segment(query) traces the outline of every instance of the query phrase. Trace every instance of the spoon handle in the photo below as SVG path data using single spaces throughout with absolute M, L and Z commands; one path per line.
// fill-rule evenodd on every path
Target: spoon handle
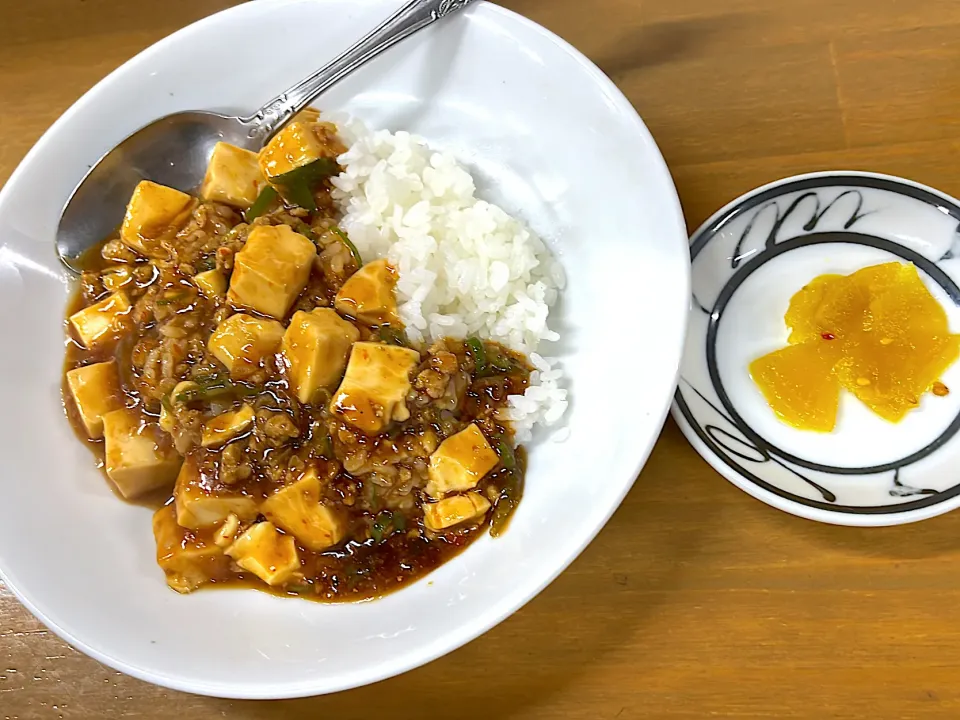
M 410 0 L 379 26 L 325 66 L 276 97 L 250 116 L 239 119 L 248 129 L 248 138 L 262 146 L 294 115 L 303 109 L 316 97 L 343 78 L 390 47 L 430 24 L 469 5 L 475 0 Z

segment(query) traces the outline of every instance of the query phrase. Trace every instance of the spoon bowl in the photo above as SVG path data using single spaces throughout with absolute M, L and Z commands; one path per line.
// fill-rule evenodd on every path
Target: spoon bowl
M 186 191 L 192 190 L 199 186 L 216 143 L 222 141 L 252 150 L 259 150 L 258 143 L 248 137 L 244 127 L 234 118 L 208 112 L 195 111 L 174 114 L 163 118 L 137 131 L 104 156 L 86 175 L 73 193 L 63 211 L 57 233 L 57 251 L 62 261 L 74 271 L 81 272 L 83 255 L 117 229 L 123 216 L 125 206 L 138 183 L 145 179 Z M 172 154 L 171 148 L 179 149 Z
M 475 0 L 410 0 L 389 18 L 325 66 L 276 97 L 250 116 L 236 117 L 205 111 L 180 112 L 163 117 L 138 130 L 107 153 L 94 165 L 76 188 L 62 211 L 56 237 L 57 254 L 67 267 L 77 273 L 83 271 L 83 255 L 116 230 L 122 220 L 126 205 L 136 185 L 144 179 L 185 191 L 193 191 L 200 185 L 216 143 L 222 141 L 253 151 L 259 151 L 282 126 L 320 94 L 393 45 L 437 21 L 471 4 Z

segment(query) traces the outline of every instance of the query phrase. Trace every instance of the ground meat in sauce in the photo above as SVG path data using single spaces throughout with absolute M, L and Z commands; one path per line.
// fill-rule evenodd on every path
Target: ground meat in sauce
M 160 490 L 161 504 L 154 521 L 160 560 L 187 548 L 193 553 L 170 585 L 184 593 L 202 586 L 241 584 L 330 602 L 380 596 L 420 577 L 458 553 L 492 523 L 495 534 L 501 532 L 521 496 L 525 455 L 513 448 L 512 431 L 502 415 L 509 395 L 525 391 L 530 371 L 524 358 L 494 343 L 445 339 L 414 349 L 418 356 L 403 405 L 409 417 L 391 420 L 379 435 L 367 435 L 330 410 L 333 388 L 321 390 L 309 403 L 300 402 L 289 378 L 289 363 L 282 352 L 270 353 L 255 365 L 230 371 L 209 348 L 213 331 L 237 312 L 260 315 L 233 304 L 225 294 L 205 291 L 196 276 L 216 270 L 228 285 L 238 257 L 255 227 L 286 226 L 314 244 L 317 251 L 304 288 L 280 322 L 286 327 L 293 313 L 333 307 L 338 292 L 359 268 L 357 255 L 337 226 L 337 214 L 326 183 L 313 190 L 316 210 L 279 203 L 249 223 L 240 210 L 215 202 L 199 201 L 178 231 L 162 243 L 165 253 L 148 259 L 112 236 L 90 257 L 68 316 L 99 302 L 121 287 L 132 305 L 122 332 L 87 349 L 70 330 L 64 372 L 115 359 L 123 405 L 145 426 L 159 425 L 169 436 L 172 451 L 187 459 L 179 473 L 194 472 L 196 491 L 212 498 L 232 498 L 238 507 L 209 528 L 179 527 L 169 484 Z M 252 527 L 264 521 L 263 502 L 308 476 L 320 503 L 338 518 L 343 538 L 323 551 L 307 547 L 297 533 L 276 529 L 278 543 L 293 538 L 298 566 L 284 581 L 269 586 L 227 552 Z M 429 460 L 444 440 L 468 428 L 473 423 L 496 454 L 495 465 L 468 494 L 489 507 L 478 518 L 436 530 L 425 523 Z M 247 411 L 244 430 L 222 447 L 203 447 L 204 438 L 213 418 Z M 345 319 L 357 329 L 358 341 L 406 347 L 403 329 Z M 104 440 L 91 440 L 65 377 L 65 405 L 76 430 L 104 465 Z M 334 157 L 343 150 L 329 126 L 318 122 L 312 127 Z

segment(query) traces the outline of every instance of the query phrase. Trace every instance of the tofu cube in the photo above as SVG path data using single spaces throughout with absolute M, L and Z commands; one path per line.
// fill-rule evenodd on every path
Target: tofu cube
M 215 146 L 199 194 L 204 200 L 226 204 L 242 209 L 250 207 L 267 183 L 259 167 L 257 154 L 224 142 L 218 142 Z
M 470 490 L 476 487 L 480 480 L 498 464 L 499 457 L 476 424 L 470 424 L 466 429 L 444 440 L 430 458 L 426 491 L 432 498 L 440 498 L 449 493 Z
M 227 288 L 226 280 L 222 273 L 217 269 L 213 269 L 193 276 L 193 282 L 198 288 L 203 295 L 209 299 L 216 299 L 224 296 Z
M 384 258 L 366 264 L 345 282 L 336 296 L 335 303 L 336 310 L 367 325 L 398 324 L 399 320 L 394 289 L 397 279 L 396 273 Z
M 271 139 L 269 143 L 260 151 L 259 158 L 260 169 L 267 179 L 271 179 L 314 161 L 324 156 L 324 147 L 309 122 L 295 121 L 290 123 Z
M 90 439 L 97 439 L 103 437 L 103 416 L 107 413 L 124 408 L 124 402 L 116 360 L 79 367 L 67 372 L 66 378 L 69 391 Z
M 282 340 L 281 350 L 287 365 L 287 375 L 291 388 L 301 403 L 308 404 L 314 401 L 319 390 L 334 387 L 342 376 L 352 344 L 359 340 L 359 331 L 354 325 L 340 317 L 334 310 L 327 308 L 318 308 L 310 312 L 299 311 L 294 314 Z
M 213 580 L 223 580 L 230 576 L 230 560 L 214 542 L 178 525 L 176 521 L 176 511 L 171 503 L 161 508 L 154 514 L 152 523 L 157 549 L 157 561 L 166 576 L 167 584 L 174 590 L 180 593 L 188 593 Z
M 209 529 L 221 526 L 232 513 L 242 522 L 249 522 L 255 520 L 258 514 L 259 499 L 232 488 L 222 485 L 216 478 L 208 477 L 200 472 L 195 458 L 188 457 L 184 462 L 176 481 L 174 496 L 178 524 L 188 529 L 197 530 Z
M 248 377 L 258 369 L 265 358 L 277 352 L 284 334 L 284 327 L 277 321 L 258 318 L 244 314 L 236 314 L 221 322 L 208 340 L 208 349 L 229 371 L 231 376 L 238 379 Z
M 229 442 L 248 430 L 254 424 L 255 414 L 251 406 L 245 404 L 238 410 L 221 414 L 204 424 L 202 431 L 201 445 L 206 448 L 219 447 Z
M 105 467 L 107 475 L 124 498 L 132 499 L 152 491 L 170 487 L 174 482 L 182 463 L 182 458 L 172 446 L 169 436 L 155 424 L 145 422 L 137 411 L 126 409 L 119 409 L 102 415 L 105 447 Z
M 410 374 L 420 362 L 419 353 L 407 348 L 368 342 L 358 342 L 353 345 L 344 378 L 330 405 L 331 412 L 368 435 L 377 435 L 394 420 L 403 421 L 410 416 L 404 400 L 411 388 Z
M 321 114 L 320 111 L 312 107 L 308 107 L 293 117 L 294 122 L 301 122 L 309 124 L 318 122 Z
M 429 530 L 438 531 L 470 521 L 482 518 L 491 506 L 489 501 L 478 492 L 471 492 L 463 495 L 457 495 L 436 502 L 423 505 L 425 527 Z
M 270 521 L 292 535 L 306 548 L 319 553 L 339 543 L 343 538 L 346 531 L 344 520 L 337 511 L 321 502 L 321 486 L 315 469 L 309 468 L 296 482 L 281 489 L 266 499 L 261 507 L 261 513 Z
M 99 343 L 115 339 L 130 325 L 130 315 L 133 306 L 127 296 L 122 290 L 71 315 L 69 321 L 81 343 L 87 348 L 93 348 Z
M 101 273 L 101 279 L 105 289 L 111 293 L 117 293 L 130 284 L 133 280 L 133 272 L 131 267 L 121 265 L 105 268 Z
M 166 258 L 169 253 L 163 246 L 163 242 L 171 240 L 188 219 L 199 201 L 189 195 L 172 188 L 145 180 L 138 184 L 128 204 L 120 232 L 120 240 L 131 249 L 149 258 Z
M 316 248 L 310 240 L 285 225 L 277 226 L 257 226 L 251 231 L 243 248 L 235 257 L 228 298 L 233 304 L 250 308 L 260 313 L 279 319 L 285 317 L 292 304 L 306 286 L 316 254 Z
M 242 568 L 252 573 L 271 586 L 282 585 L 301 567 L 293 536 L 281 534 L 271 522 L 260 522 L 250 527 L 225 551 Z

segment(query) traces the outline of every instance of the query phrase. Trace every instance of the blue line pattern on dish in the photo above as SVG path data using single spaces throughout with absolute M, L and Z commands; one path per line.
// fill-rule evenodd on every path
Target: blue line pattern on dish
M 956 305 L 960 306 L 960 289 L 936 263 L 960 256 L 960 224 L 952 248 L 935 262 L 890 240 L 850 231 L 857 221 L 878 210 L 864 210 L 864 197 L 858 188 L 871 188 L 902 194 L 932 205 L 960 222 L 960 207 L 926 190 L 880 178 L 856 176 L 833 176 L 808 178 L 772 188 L 749 198 L 719 218 L 699 235 L 691 246 L 691 261 L 695 259 L 724 226 L 748 212 L 754 211 L 738 239 L 730 261 L 731 275 L 721 289 L 711 309 L 694 295 L 694 304 L 709 318 L 706 352 L 710 379 L 722 407 L 715 404 L 682 376 L 676 395 L 676 403 L 682 415 L 703 443 L 729 467 L 761 488 L 786 499 L 816 508 L 860 514 L 881 514 L 909 511 L 933 505 L 960 494 L 960 483 L 943 491 L 913 487 L 901 482 L 901 470 L 926 457 L 943 445 L 960 430 L 960 414 L 956 417 L 940 436 L 918 451 L 897 461 L 867 468 L 845 468 L 814 463 L 786 452 L 763 439 L 739 415 L 725 391 L 717 368 L 715 349 L 718 326 L 727 303 L 746 278 L 769 260 L 799 247 L 830 243 L 851 243 L 878 248 L 913 263 L 939 285 Z M 863 507 L 837 504 L 835 493 L 805 475 L 801 470 L 810 470 L 831 475 L 857 475 L 893 473 L 889 496 L 898 498 L 918 496 L 917 500 L 895 504 Z M 760 478 L 740 463 L 761 464 L 770 462 L 782 467 L 817 491 L 823 499 L 815 500 L 786 491 Z M 700 423 L 691 411 L 683 392 L 684 385 L 730 425 L 730 429 Z M 842 231 L 817 232 L 818 226 L 828 212 L 846 197 L 856 199 L 856 205 L 842 224 Z M 772 225 L 759 252 L 744 252 L 744 245 L 760 217 L 772 210 L 774 214 Z M 811 215 L 801 227 L 805 233 L 785 239 L 779 237 L 783 224 L 806 204 Z M 804 191 L 782 212 L 776 198 L 796 191 Z M 838 186 L 847 188 L 827 199 L 815 191 Z
M 803 225 L 803 229 L 808 232 L 813 231 L 826 213 L 839 201 L 848 196 L 853 196 L 857 198 L 857 207 L 842 227 L 848 231 L 854 224 L 868 213 L 861 213 L 864 198 L 859 190 L 845 190 L 832 199 L 821 209 L 821 199 L 817 193 L 809 191 L 796 198 L 781 215 L 779 207 L 776 201 L 771 201 L 758 209 L 746 226 L 739 239 L 731 263 L 731 268 L 736 269 L 744 257 L 742 253 L 743 244 L 747 237 L 752 233 L 755 222 L 767 208 L 773 208 L 775 212 L 775 220 L 765 242 L 766 248 L 770 250 L 778 241 L 778 235 L 783 224 L 799 207 L 805 200 L 812 199 L 815 204 L 810 219 Z
M 960 257 L 960 225 L 954 230 L 954 237 L 950 248 L 939 258 L 938 262 L 942 262 Z
M 704 431 L 714 445 L 722 447 L 728 453 L 747 462 L 758 463 L 772 462 L 787 470 L 818 491 L 825 500 L 831 503 L 837 501 L 834 493 L 805 476 L 770 453 L 769 449 L 762 444 L 754 444 L 749 438 L 745 439 L 737 437 L 728 431 L 713 425 L 708 424 L 703 426 Z M 730 423 L 732 427 L 742 432 L 742 428 L 733 419 L 728 416 L 685 379 L 681 378 L 683 382 L 720 416 Z M 724 441 L 736 443 L 742 448 L 754 451 L 758 457 L 749 456 L 738 450 L 724 444 Z M 686 404 L 681 400 L 681 405 L 687 414 Z M 700 425 L 691 423 L 699 433 Z
M 889 492 L 892 496 L 899 497 L 904 497 L 920 495 L 935 495 L 938 491 L 927 488 L 917 488 L 901 483 L 899 478 L 900 470 L 896 469 L 893 480 L 894 486 Z

